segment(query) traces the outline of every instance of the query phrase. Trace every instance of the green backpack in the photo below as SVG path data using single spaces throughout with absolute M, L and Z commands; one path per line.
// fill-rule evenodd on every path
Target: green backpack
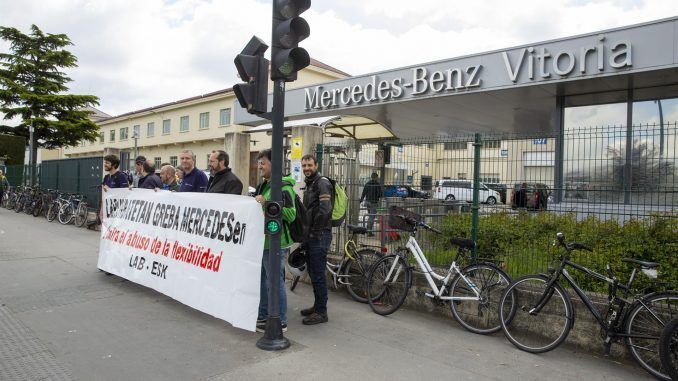
M 334 196 L 331 219 L 332 219 L 331 225 L 334 227 L 341 226 L 345 219 L 348 202 L 348 198 L 345 191 L 343 187 L 334 180 L 328 177 L 323 176 L 328 179 L 332 185 L 334 190 Z

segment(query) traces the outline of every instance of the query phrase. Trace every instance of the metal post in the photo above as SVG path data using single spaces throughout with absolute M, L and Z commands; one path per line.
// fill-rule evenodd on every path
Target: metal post
M 480 133 L 476 133 L 473 145 L 474 147 L 474 157 L 473 180 L 473 192 L 472 215 L 471 238 L 474 242 L 477 242 L 479 213 L 479 197 L 480 175 L 480 158 L 482 143 Z M 472 252 L 472 257 L 473 259 L 477 258 L 477 245 L 474 245 Z
M 269 315 L 264 336 L 256 342 L 257 347 L 264 350 L 281 350 L 289 347 L 291 342 L 283 336 L 280 317 L 280 302 L 279 298 L 280 288 L 279 279 L 281 268 L 281 232 L 269 235 L 269 282 L 268 309 Z M 278 201 L 282 206 L 282 168 L 284 164 L 283 157 L 283 126 L 285 95 L 285 80 L 274 80 L 274 86 L 272 115 L 272 147 L 271 156 L 272 160 L 271 189 L 271 201 Z
M 563 201 L 564 191 L 564 164 L 565 162 L 564 157 L 565 143 L 564 145 L 565 135 L 564 110 L 564 96 L 556 96 L 556 104 L 557 126 L 558 130 L 555 145 L 555 152 L 554 195 L 555 202 L 559 203 Z
M 138 156 L 138 144 L 137 144 L 139 136 L 138 135 L 137 131 L 133 131 L 134 147 L 134 159 L 135 161 Z
M 664 136 L 663 117 L 663 113 L 662 104 L 660 99 L 656 100 L 656 101 L 658 105 L 659 116 L 660 122 L 660 153 L 659 151 L 660 161 L 663 157 L 664 153 Z M 661 161 L 660 164 L 661 166 Z
M 33 172 L 33 167 L 35 164 L 35 159 L 33 155 L 34 141 L 34 127 L 32 123 L 29 126 L 29 175 L 30 179 L 29 184 L 31 186 L 35 185 L 34 182 Z
M 633 89 L 629 87 L 627 94 L 627 115 L 626 138 L 626 143 L 625 162 L 623 176 L 624 200 L 624 204 L 631 204 L 632 171 L 633 131 Z

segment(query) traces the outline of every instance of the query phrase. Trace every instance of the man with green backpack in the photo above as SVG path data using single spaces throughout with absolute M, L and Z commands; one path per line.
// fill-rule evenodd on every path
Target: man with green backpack
M 268 291 L 269 278 L 278 279 L 279 283 L 279 299 L 281 327 L 283 332 L 287 332 L 287 305 L 285 279 L 285 263 L 289 248 L 294 243 L 289 226 L 297 218 L 297 213 L 294 200 L 298 198 L 293 188 L 295 181 L 291 176 L 284 176 L 282 180 L 283 209 L 282 214 L 283 223 L 280 241 L 281 245 L 280 262 L 280 274 L 271 274 L 269 267 L 269 236 L 265 236 L 261 273 L 260 300 L 256 330 L 264 333 L 269 314 L 268 305 L 269 289 Z M 270 182 L 272 173 L 271 149 L 261 150 L 257 157 L 257 164 L 260 174 L 264 180 L 257 187 L 255 199 L 262 205 L 262 212 L 265 203 L 271 199 L 271 186 Z
M 301 164 L 305 179 L 306 188 L 304 192 L 303 203 L 306 210 L 306 226 L 308 230 L 308 237 L 304 242 L 307 252 L 307 266 L 313 288 L 315 300 L 313 306 L 302 310 L 301 314 L 305 318 L 301 321 L 305 325 L 312 325 L 328 322 L 327 307 L 328 293 L 326 275 L 326 263 L 328 249 L 332 239 L 331 227 L 340 225 L 344 218 L 347 201 L 343 189 L 333 181 L 319 174 L 317 160 L 315 156 L 309 154 L 302 157 Z

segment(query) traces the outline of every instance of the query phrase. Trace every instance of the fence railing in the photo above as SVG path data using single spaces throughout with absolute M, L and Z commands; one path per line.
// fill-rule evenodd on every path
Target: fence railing
M 677 272 L 678 226 L 678 181 L 676 177 L 678 124 L 673 122 L 661 125 L 635 125 L 629 137 L 626 126 L 587 127 L 568 129 L 562 134 L 523 135 L 483 134 L 479 160 L 480 171 L 478 237 L 479 255 L 501 259 L 513 276 L 546 270 L 557 251 L 551 245 L 557 231 L 563 231 L 572 239 L 591 243 L 597 250 L 579 259 L 582 263 L 601 270 L 607 262 L 621 266 L 621 257 L 629 256 L 662 262 L 665 272 Z M 360 206 L 361 192 L 372 173 L 378 173 L 384 192 L 371 240 L 380 242 L 387 246 L 402 245 L 392 233 L 383 233 L 385 212 L 390 205 L 397 205 L 415 211 L 450 235 L 470 236 L 471 226 L 470 207 L 455 206 L 472 201 L 474 164 L 473 134 L 403 140 L 366 142 L 325 141 L 322 154 L 322 173 L 334 178 L 345 187 L 350 200 L 347 223 L 367 225 L 367 209 Z M 419 241 L 433 264 L 448 265 L 452 250 L 446 249 L 444 240 L 424 233 Z M 625 149 L 628 142 L 632 143 L 631 150 Z

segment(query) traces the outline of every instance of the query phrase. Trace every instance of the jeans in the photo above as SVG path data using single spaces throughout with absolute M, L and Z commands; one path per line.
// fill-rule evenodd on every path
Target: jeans
M 367 208 L 369 214 L 368 217 L 367 227 L 368 231 L 372 232 L 374 225 L 374 221 L 376 217 L 378 202 L 375 202 L 365 201 L 365 204 Z
M 269 318 L 268 305 L 269 286 L 268 278 L 270 273 L 269 264 L 269 250 L 265 249 L 263 252 L 261 272 L 260 293 L 260 300 L 258 312 L 258 318 Z M 285 279 L 285 265 L 286 259 L 289 249 L 284 247 L 281 251 L 280 260 L 279 289 L 279 296 L 280 316 L 281 324 L 287 324 L 287 305 Z
M 314 304 L 314 309 L 317 313 L 327 315 L 327 310 L 328 290 L 326 276 L 326 266 L 328 249 L 332 239 L 332 235 L 331 228 L 322 230 L 313 232 L 314 236 L 309 238 L 305 243 L 307 251 L 307 262 L 308 270 L 311 280 L 315 299 Z

